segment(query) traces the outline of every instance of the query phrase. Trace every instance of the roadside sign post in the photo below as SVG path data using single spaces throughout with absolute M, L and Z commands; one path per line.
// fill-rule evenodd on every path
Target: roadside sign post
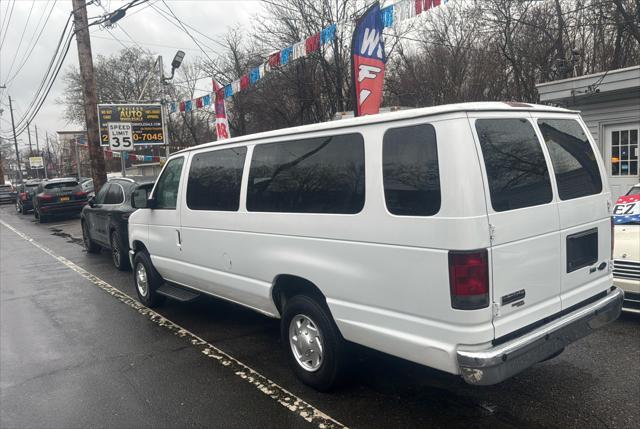
M 126 178 L 126 164 L 125 157 L 127 152 L 133 150 L 133 142 L 134 142 L 132 130 L 132 124 L 127 122 L 108 122 L 107 124 L 109 145 L 110 150 L 114 152 L 120 152 L 122 176 Z

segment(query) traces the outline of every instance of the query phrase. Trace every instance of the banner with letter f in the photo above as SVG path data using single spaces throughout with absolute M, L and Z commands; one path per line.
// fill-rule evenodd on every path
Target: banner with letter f
M 351 55 L 353 88 L 354 92 L 354 116 L 358 116 L 378 113 L 382 99 L 386 57 L 384 50 L 383 33 L 383 24 L 378 1 L 368 8 L 366 12 L 357 19 L 352 39 L 352 51 Z
M 216 119 L 216 133 L 218 141 L 230 138 L 230 132 L 226 113 L 224 95 L 224 88 L 218 85 L 215 79 L 212 79 L 212 82 L 215 96 L 214 97 L 214 107 Z

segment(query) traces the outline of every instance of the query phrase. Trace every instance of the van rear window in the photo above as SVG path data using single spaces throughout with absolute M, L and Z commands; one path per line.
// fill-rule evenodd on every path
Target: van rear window
M 438 158 L 435 129 L 429 123 L 420 125 L 395 128 L 386 131 L 383 140 L 383 173 L 385 200 L 389 212 L 396 215 L 415 216 L 432 216 L 440 210 L 441 198 Z
M 245 158 L 247 150 L 245 146 L 229 149 L 213 151 L 194 155 L 190 168 L 187 189 L 187 204 L 190 209 L 195 210 L 230 211 L 237 211 L 239 207 L 241 183 Z
M 478 119 L 475 124 L 483 155 L 493 209 L 498 212 L 539 205 L 551 202 L 553 196 L 549 174 L 541 145 L 531 123 L 524 119 L 510 118 L 503 119 Z
M 538 123 L 550 155 L 555 173 L 560 199 L 567 200 L 600 193 L 602 189 L 602 182 L 596 158 L 588 139 L 581 126 L 576 120 L 568 119 L 540 119 Z
M 44 186 L 45 189 L 57 189 L 74 187 L 78 186 L 78 182 L 76 181 L 70 181 L 66 182 L 57 182 L 49 183 Z
M 247 206 L 248 211 L 299 213 L 355 214 L 363 209 L 365 197 L 365 169 L 364 142 L 361 134 L 349 134 L 258 145 L 254 148 L 249 175 Z

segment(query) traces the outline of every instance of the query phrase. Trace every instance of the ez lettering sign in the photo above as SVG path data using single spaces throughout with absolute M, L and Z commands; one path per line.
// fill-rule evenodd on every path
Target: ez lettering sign
M 128 151 L 133 150 L 133 139 L 131 123 L 123 122 L 110 122 L 107 124 L 109 139 L 109 146 L 112 151 Z
M 640 214 L 640 203 L 635 202 L 628 203 L 616 204 L 613 211 L 613 216 L 629 215 Z

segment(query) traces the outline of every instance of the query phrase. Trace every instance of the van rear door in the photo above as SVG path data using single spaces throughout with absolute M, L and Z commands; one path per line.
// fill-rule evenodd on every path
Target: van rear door
M 495 338 L 501 337 L 560 311 L 562 252 L 559 217 L 549 160 L 540 140 L 529 112 L 502 112 L 470 113 L 470 123 L 479 146 L 478 151 L 483 172 L 489 226 L 492 244 L 490 250 Z
M 550 158 L 557 189 L 558 206 L 562 254 L 561 281 L 561 302 L 563 311 L 607 289 L 612 283 L 611 267 L 609 267 L 611 255 L 611 220 L 610 216 L 611 198 L 604 172 L 604 166 L 596 146 L 578 115 L 574 114 L 560 114 L 546 115 L 541 112 L 533 115 Z

